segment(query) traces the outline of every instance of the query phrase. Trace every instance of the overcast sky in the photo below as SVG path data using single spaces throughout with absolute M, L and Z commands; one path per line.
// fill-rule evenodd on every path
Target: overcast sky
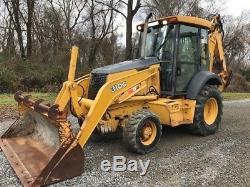
M 226 10 L 227 14 L 232 14 L 234 16 L 239 16 L 243 10 L 247 10 L 250 11 L 250 0 L 227 0 L 225 1 L 226 5 Z

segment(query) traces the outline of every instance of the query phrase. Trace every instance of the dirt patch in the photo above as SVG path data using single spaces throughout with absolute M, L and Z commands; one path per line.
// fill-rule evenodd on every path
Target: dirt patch
M 18 111 L 16 106 L 1 106 L 0 109 L 0 122 L 2 122 L 6 120 L 14 119 L 18 117 Z

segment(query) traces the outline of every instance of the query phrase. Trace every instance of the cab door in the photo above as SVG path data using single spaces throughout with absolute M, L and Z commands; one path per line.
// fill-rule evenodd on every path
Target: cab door
M 161 79 L 161 95 L 173 95 L 174 93 L 175 88 L 174 85 L 175 76 L 174 72 L 175 66 L 176 41 L 177 33 L 178 35 L 177 25 L 170 25 L 171 29 L 167 34 L 160 52 L 159 56 L 161 69 L 160 73 Z
M 200 67 L 201 58 L 200 53 L 200 47 L 201 47 L 200 43 L 201 29 L 196 27 L 185 25 L 179 25 L 179 31 L 177 43 L 176 69 L 175 72 L 176 76 L 175 77 L 176 81 L 175 82 L 175 94 L 185 94 L 187 90 L 189 83 L 194 75 L 196 74 Z

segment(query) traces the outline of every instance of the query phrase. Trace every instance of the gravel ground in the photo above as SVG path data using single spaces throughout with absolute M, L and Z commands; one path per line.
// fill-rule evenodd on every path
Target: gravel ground
M 191 135 L 184 131 L 183 128 L 164 128 L 161 140 L 156 151 L 145 155 L 138 155 L 128 152 L 121 142 L 121 139 L 114 139 L 101 142 L 94 142 L 90 141 L 85 148 L 85 172 L 79 177 L 56 184 L 51 186 L 131 186 L 250 186 L 250 100 L 236 101 L 224 102 L 224 113 L 219 131 L 214 135 L 206 137 L 199 137 Z M 100 164 L 102 160 L 112 160 L 112 155 L 120 155 L 124 156 L 128 159 L 142 159 L 144 162 L 149 159 L 151 160 L 147 174 L 144 176 L 140 176 L 139 172 L 102 172 L 100 168 Z M 20 186 L 20 183 L 4 156 L 0 151 L 0 186 Z M 0 134 L 7 128 L 11 121 L 6 121 L 0 124 Z

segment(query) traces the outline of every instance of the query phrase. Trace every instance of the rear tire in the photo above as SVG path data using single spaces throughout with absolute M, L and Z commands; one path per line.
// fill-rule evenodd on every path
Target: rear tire
M 145 110 L 137 112 L 128 119 L 128 122 L 123 129 L 123 140 L 128 149 L 134 152 L 141 154 L 145 154 L 152 151 L 156 148 L 156 146 L 159 141 L 162 134 L 162 126 L 158 117 L 154 114 L 149 111 Z
M 205 85 L 203 89 L 200 92 L 197 98 L 196 102 L 196 106 L 193 124 L 188 126 L 189 129 L 193 134 L 205 136 L 212 134 L 213 134 L 218 130 L 221 119 L 223 106 L 222 102 L 222 98 L 220 93 L 218 89 L 214 86 L 210 85 Z

